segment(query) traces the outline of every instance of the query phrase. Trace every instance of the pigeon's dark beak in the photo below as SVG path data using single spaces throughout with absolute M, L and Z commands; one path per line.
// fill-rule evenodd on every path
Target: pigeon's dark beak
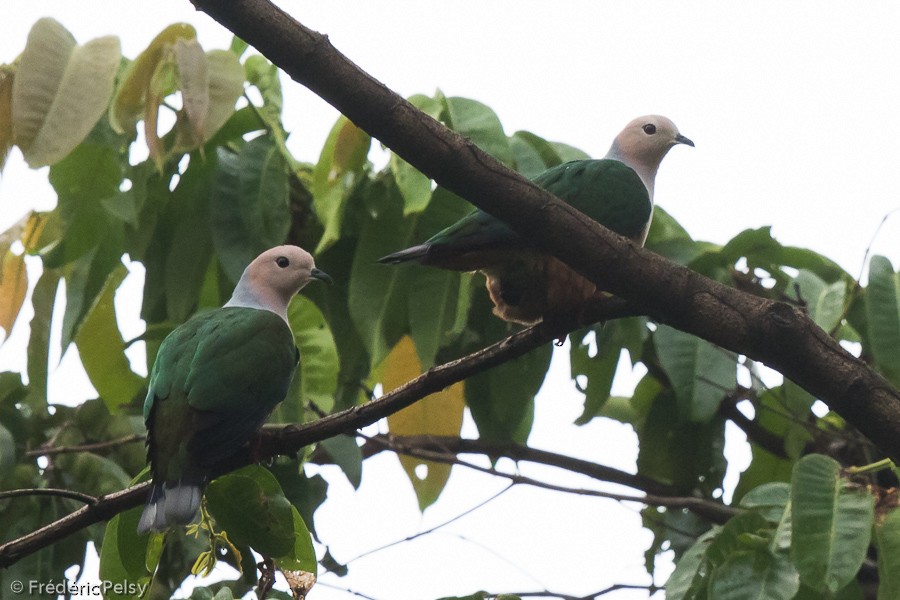
M 675 137 L 675 142 L 678 143 L 687 145 L 693 147 L 695 146 L 694 142 L 688 138 L 678 133 Z
M 313 268 L 310 272 L 310 277 L 324 282 L 329 284 L 333 284 L 333 280 L 328 274 L 321 270 L 317 268 Z

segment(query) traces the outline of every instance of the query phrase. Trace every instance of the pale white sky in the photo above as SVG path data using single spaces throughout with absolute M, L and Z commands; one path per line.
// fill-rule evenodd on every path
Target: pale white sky
M 771 225 L 779 241 L 820 251 L 857 275 L 871 236 L 884 215 L 900 205 L 894 177 L 900 158 L 895 115 L 900 102 L 900 39 L 896 35 L 900 6 L 892 2 L 648 2 L 533 2 L 333 1 L 280 3 L 302 23 L 329 35 L 336 47 L 377 78 L 403 95 L 435 91 L 478 99 L 495 109 L 509 134 L 523 128 L 602 156 L 620 128 L 634 116 L 653 112 L 669 116 L 698 147 L 676 147 L 665 160 L 657 180 L 656 200 L 698 238 L 723 243 L 745 228 Z M 616 583 L 648 583 L 641 562 L 650 535 L 641 529 L 635 507 L 532 490 L 514 490 L 485 508 L 437 533 L 354 562 L 348 579 L 322 578 L 382 600 L 434 598 L 484 589 L 497 592 L 548 589 L 583 595 Z M 385 455 L 365 464 L 363 488 L 353 495 L 339 475 L 330 476 L 332 496 L 316 516 L 319 531 L 340 561 L 438 523 L 492 495 L 503 484 L 457 470 L 439 504 L 419 517 L 410 488 L 392 457 Z M 60 0 L 11 0 L 0 25 L 0 62 L 11 62 L 22 49 L 30 25 L 42 16 L 54 16 L 82 43 L 99 35 L 119 34 L 125 55 L 132 58 L 166 25 L 180 20 L 196 25 L 205 48 L 227 47 L 231 35 L 184 0 L 161 0 L 151 3 L 104 0 L 86 4 Z M 569 425 L 580 412 L 580 398 L 567 382 L 568 362 L 561 356 L 541 394 L 532 445 L 633 470 L 634 440 L 628 428 L 596 422 L 580 429 Z M 283 79 L 289 145 L 299 159 L 314 162 L 337 113 L 303 87 Z M 28 171 L 15 150 L 0 183 L 0 228 L 5 228 L 32 207 L 48 209 L 54 201 L 44 170 Z M 900 215 L 885 225 L 873 249 L 900 264 Z M 25 326 L 0 351 L 0 370 L 24 368 Z M 52 387 L 56 398 L 70 398 L 78 357 L 69 352 Z M 138 309 L 125 293 L 117 300 L 131 330 L 139 333 Z M 351 597 L 319 586 L 311 597 L 320 600 Z M 617 600 L 647 597 L 643 593 L 622 591 L 609 596 Z M 578 487 L 589 482 L 556 478 Z M 533 470 L 535 477 L 551 477 L 545 470 Z M 127 283 L 139 289 L 139 274 Z

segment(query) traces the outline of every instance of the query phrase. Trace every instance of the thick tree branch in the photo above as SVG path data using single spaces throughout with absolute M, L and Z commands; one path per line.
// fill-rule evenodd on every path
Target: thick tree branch
M 782 373 L 825 402 L 893 458 L 900 458 L 900 393 L 862 361 L 852 356 L 808 318 L 802 309 L 756 297 L 722 285 L 638 247 L 593 222 L 478 149 L 475 145 L 428 117 L 359 68 L 330 44 L 327 37 L 308 29 L 267 0 L 191 0 L 195 5 L 248 42 L 293 78 L 328 101 L 352 121 L 438 183 L 498 217 L 608 291 L 613 292 L 656 319 L 761 362 Z

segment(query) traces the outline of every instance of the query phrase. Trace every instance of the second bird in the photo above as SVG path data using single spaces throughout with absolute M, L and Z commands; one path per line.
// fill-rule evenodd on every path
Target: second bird
M 504 222 L 480 210 L 476 210 L 421 244 L 383 257 L 378 261 L 389 265 L 410 262 L 457 271 L 480 271 L 486 275 L 486 286 L 494 305 L 494 313 L 503 320 L 524 324 L 530 324 L 578 313 L 585 302 L 599 293 L 595 285 L 555 258 L 541 251 L 514 231 Z M 551 168 L 534 178 L 535 183 L 609 229 L 643 246 L 653 213 L 654 180 L 661 161 L 668 151 L 677 144 L 695 145 L 692 141 L 681 134 L 671 120 L 656 114 L 634 119 L 618 134 L 605 158 L 597 160 L 575 160 Z

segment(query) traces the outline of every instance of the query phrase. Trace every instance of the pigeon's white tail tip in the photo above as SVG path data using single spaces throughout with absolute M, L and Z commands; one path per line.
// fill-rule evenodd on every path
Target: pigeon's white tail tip
M 193 520 L 199 509 L 202 491 L 200 485 L 181 484 L 171 487 L 162 483 L 154 483 L 137 527 L 137 533 L 142 534 L 152 531 L 162 531 L 171 526 L 188 524 Z

